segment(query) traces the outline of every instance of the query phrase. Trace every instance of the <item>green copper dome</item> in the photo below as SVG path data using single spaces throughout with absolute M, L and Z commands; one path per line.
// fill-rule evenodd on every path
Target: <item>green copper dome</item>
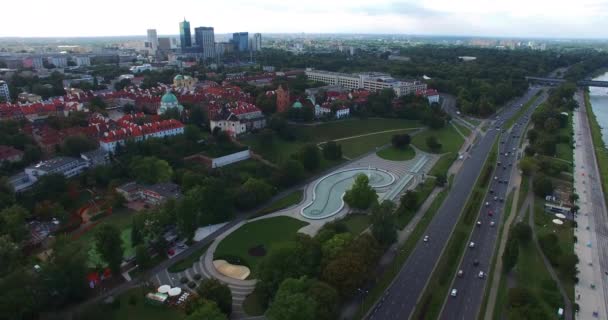
M 178 76 L 177 74 L 174 78 L 174 80 L 183 80 L 184 78 L 183 76 L 178 74 Z
M 161 103 L 168 104 L 177 104 L 178 102 L 178 101 L 175 95 L 170 92 L 167 92 L 167 93 L 163 95 L 161 99 Z
M 296 108 L 298 109 L 303 107 L 302 103 L 298 101 L 297 101 L 293 104 L 292 108 Z

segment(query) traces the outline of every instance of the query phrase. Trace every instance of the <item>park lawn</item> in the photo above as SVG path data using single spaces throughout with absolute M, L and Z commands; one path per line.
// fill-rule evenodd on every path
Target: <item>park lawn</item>
M 457 153 L 464 142 L 464 140 L 452 126 L 449 125 L 437 130 L 427 129 L 417 134 L 412 137 L 412 144 L 418 148 L 426 152 L 435 153 L 441 153 L 452 152 Z M 435 136 L 440 144 L 443 146 L 437 151 L 433 151 L 427 146 L 426 139 L 431 136 Z
M 396 134 L 400 134 L 409 133 L 414 130 L 408 129 L 403 130 L 380 133 L 338 141 L 336 142 L 341 145 L 343 156 L 350 159 L 360 156 L 368 152 L 383 146 L 391 143 L 391 138 Z
M 395 161 L 403 161 L 410 160 L 414 158 L 416 154 L 415 150 L 410 146 L 403 149 L 399 149 L 392 146 L 383 149 L 377 152 L 377 155 L 381 158 L 388 160 Z
M 481 120 L 474 118 L 464 118 L 466 121 L 474 125 L 475 126 L 479 126 L 479 125 L 481 122 Z
M 173 319 L 177 320 L 185 318 L 185 314 L 176 308 L 171 308 L 164 305 L 157 306 L 145 302 L 145 294 L 149 292 L 154 292 L 154 289 L 149 289 L 142 287 L 137 288 L 133 288 L 115 298 L 120 301 L 119 306 L 115 307 L 107 304 L 98 304 L 90 306 L 79 318 L 78 316 L 74 319 L 99 320 L 127 320 L 134 319 L 157 320 L 162 320 Z M 131 299 L 135 299 L 135 304 L 129 303 Z
M 452 124 L 454 124 L 463 135 L 468 136 L 471 134 L 471 130 L 467 127 L 460 124 L 461 123 L 452 122 Z
M 417 207 L 419 208 L 426 200 L 435 187 L 435 178 L 427 178 L 422 184 L 418 184 L 414 190 L 418 192 L 419 198 L 418 196 Z M 396 218 L 396 222 L 397 226 L 400 230 L 404 229 L 418 211 L 419 210 L 411 211 L 410 210 L 404 211 L 398 211 Z
M 458 158 L 457 153 L 453 152 L 449 152 L 441 156 L 434 165 L 429 172 L 428 175 L 433 176 L 437 176 L 442 174 L 447 176 L 447 173 L 453 162 Z
M 300 148 L 308 143 L 316 144 L 327 141 L 354 136 L 389 130 L 406 129 L 410 129 L 423 126 L 417 121 L 394 119 L 372 118 L 368 119 L 351 119 L 326 123 L 315 126 L 301 125 L 294 125 L 290 126 L 297 139 L 293 141 L 287 141 L 275 136 L 271 145 L 260 140 L 260 135 L 252 135 L 243 139 L 241 142 L 249 146 L 256 152 L 260 154 L 266 159 L 275 163 L 280 163 L 288 159 L 293 154 L 297 152 Z M 363 151 L 359 149 L 353 150 L 351 156 L 361 155 L 377 145 L 375 145 Z M 379 145 L 382 145 L 390 142 L 390 137 L 386 142 Z M 399 132 L 395 132 L 389 135 L 395 134 Z M 345 151 L 345 156 L 349 156 Z
M 256 257 L 249 254 L 249 249 L 262 245 L 267 253 L 274 247 L 278 246 L 294 239 L 295 235 L 299 229 L 309 224 L 293 218 L 282 216 L 271 218 L 248 222 L 230 234 L 220 242 L 214 254 L 214 259 L 224 259 L 230 262 L 245 265 L 251 269 L 251 277 L 255 276 L 258 264 L 263 258 L 263 256 Z
M 349 232 L 354 235 L 358 235 L 366 229 L 371 225 L 371 216 L 366 214 L 350 214 L 340 221 L 345 224 Z
M 172 264 L 167 270 L 172 273 L 180 272 L 188 269 L 192 267 L 194 263 L 200 260 L 201 256 L 203 256 L 207 250 L 209 246 L 209 244 L 195 251 L 187 257 L 184 258 Z
M 559 136 L 563 136 L 569 138 L 570 143 L 560 143 L 556 145 L 556 157 L 563 160 L 567 161 L 571 163 L 573 162 L 573 149 L 572 145 L 573 141 L 572 142 L 573 132 L 573 117 L 572 112 L 568 112 L 568 126 L 559 130 Z
M 280 210 L 297 204 L 302 201 L 304 192 L 300 189 L 301 190 L 295 190 L 278 199 L 277 199 L 264 208 L 259 210 L 253 217 L 257 217 L 272 213 Z

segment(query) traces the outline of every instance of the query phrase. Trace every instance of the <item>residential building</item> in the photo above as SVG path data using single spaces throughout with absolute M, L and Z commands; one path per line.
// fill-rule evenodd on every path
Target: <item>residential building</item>
M 429 103 L 430 104 L 435 103 L 439 103 L 440 99 L 439 93 L 434 89 L 427 89 L 425 90 L 420 90 L 415 93 L 418 95 L 420 95 L 426 97 Z
M 77 66 L 89 66 L 91 65 L 90 58 L 89 56 L 77 56 L 75 57 L 74 58 L 74 62 L 75 62 Z
M 159 40 L 158 38 L 156 29 L 148 29 L 147 32 L 147 42 L 149 46 L 150 50 L 153 54 L 158 50 L 159 46 Z
M 133 122 L 125 121 L 120 124 L 122 128 L 105 132 L 102 138 L 100 138 L 100 147 L 104 150 L 110 152 L 115 152 L 117 145 L 124 145 L 125 142 L 129 140 L 134 141 L 141 141 L 148 138 L 162 138 L 162 137 L 179 135 L 184 133 L 184 126 L 181 122 L 171 119 L 139 125 Z
M 248 38 L 248 32 L 236 32 L 238 33 L 233 33 L 232 43 L 233 43 L 235 50 L 243 52 L 248 50 L 249 39 Z
M 24 103 L 34 103 L 42 101 L 42 97 L 39 95 L 38 95 L 31 93 L 23 92 L 18 94 L 18 101 Z
M 252 51 L 261 51 L 262 47 L 262 37 L 261 33 L 256 33 L 253 35 L 252 46 Z
M 394 89 L 396 96 L 401 96 L 415 93 L 419 90 L 426 90 L 427 86 L 426 83 L 417 80 L 409 81 L 400 81 L 393 78 L 388 74 L 372 72 L 373 73 L 350 74 L 317 70 L 307 68 L 305 73 L 310 80 L 322 82 L 332 85 L 339 85 L 349 89 L 365 89 L 371 91 L 376 91 L 384 89 Z
M 195 31 L 195 41 L 196 45 L 202 49 L 204 59 L 205 58 L 211 58 L 215 57 L 215 44 L 214 27 L 199 27 L 194 29 Z
M 75 176 L 83 172 L 87 168 L 87 164 L 85 160 L 79 158 L 67 157 L 56 157 L 25 168 L 25 173 L 31 181 L 35 182 L 42 176 L 50 174 L 61 174 L 68 178 Z
M 213 133 L 215 128 L 220 128 L 221 131 L 226 132 L 231 136 L 235 137 L 245 133 L 264 128 L 266 125 L 266 120 L 261 111 L 261 110 L 254 105 L 242 102 L 237 102 L 236 106 L 232 107 L 228 104 L 212 115 L 210 119 L 210 128 Z
M 26 57 L 28 58 L 24 58 L 22 63 L 24 68 L 30 68 L 34 69 L 39 70 L 44 68 L 43 61 L 44 60 L 40 57 Z
M 57 68 L 64 68 L 68 66 L 67 61 L 67 57 L 63 56 L 52 56 L 47 59 L 48 62 L 53 65 Z
M 152 66 L 149 64 L 144 64 L 142 65 L 136 66 L 132 66 L 130 69 L 131 72 L 134 73 L 138 73 L 149 70 L 152 70 Z
M 198 79 L 187 75 L 181 75 L 179 74 L 175 76 L 173 80 L 173 85 L 176 90 L 185 89 L 192 91 L 195 87 L 198 81 Z
M 336 118 L 339 119 L 347 117 L 350 115 L 350 108 L 346 106 L 342 106 L 336 110 Z
M 175 108 L 177 108 L 180 114 L 183 110 L 183 106 L 180 105 L 178 100 L 176 96 L 172 93 L 170 92 L 166 92 L 162 97 L 161 99 L 160 106 L 157 112 L 158 116 L 163 114 L 170 109 Z M 174 78 L 174 82 L 175 84 L 176 79 L 175 78 L 182 77 L 182 81 L 183 81 L 183 77 L 184 76 L 178 75 Z
M 147 204 L 156 206 L 163 203 L 169 199 L 175 199 L 181 197 L 180 187 L 173 183 L 159 183 L 151 185 L 145 185 L 134 182 L 129 182 L 114 189 L 120 194 L 124 196 L 126 200 L 130 202 L 135 201 L 142 201 Z
M 184 19 L 184 21 L 179 23 L 180 34 L 180 38 L 181 48 L 183 49 L 192 47 L 191 31 L 190 27 L 190 23 Z
M 10 102 L 10 93 L 8 85 L 5 81 L 1 80 L 0 81 L 0 100 L 2 100 L 6 102 Z
M 0 145 L 0 165 L 4 162 L 20 162 L 23 157 L 24 152 L 20 150 L 14 148 L 10 146 Z
M 89 167 L 89 168 L 108 164 L 110 163 L 110 159 L 109 154 L 107 151 L 100 148 L 100 149 L 95 150 L 87 152 L 81 154 L 81 158 L 87 163 L 87 167 Z

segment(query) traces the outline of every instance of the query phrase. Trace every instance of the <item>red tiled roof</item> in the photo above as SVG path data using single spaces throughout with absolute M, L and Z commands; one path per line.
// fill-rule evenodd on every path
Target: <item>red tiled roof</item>
M 2 161 L 17 156 L 21 156 L 25 153 L 23 151 L 16 149 L 10 146 L 0 145 L 0 161 Z

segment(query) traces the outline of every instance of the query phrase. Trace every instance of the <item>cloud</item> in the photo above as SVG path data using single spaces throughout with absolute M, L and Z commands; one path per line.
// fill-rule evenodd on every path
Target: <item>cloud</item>
M 399 15 L 417 18 L 428 18 L 448 15 L 447 13 L 442 11 L 431 9 L 412 2 L 392 2 L 385 4 L 367 5 L 350 9 L 351 12 L 373 16 L 395 15 Z

